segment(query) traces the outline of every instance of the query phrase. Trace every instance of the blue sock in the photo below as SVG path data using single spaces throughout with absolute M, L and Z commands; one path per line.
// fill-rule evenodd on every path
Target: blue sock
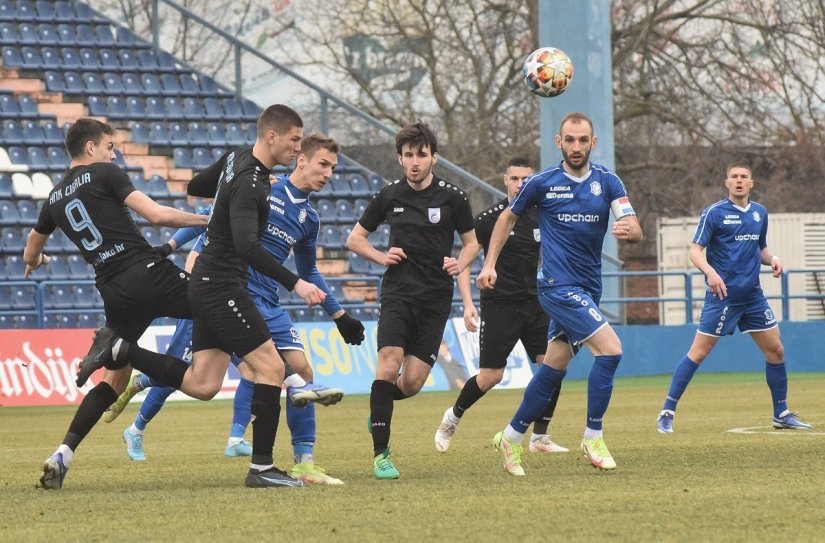
M 602 423 L 603 417 L 607 410 L 612 394 L 615 372 L 623 355 L 612 355 L 610 356 L 596 356 L 588 378 L 587 427 L 594 430 L 602 430 Z
M 774 417 L 779 417 L 783 412 L 787 410 L 787 376 L 785 363 L 773 364 L 766 362 L 766 379 L 771 393 L 774 412 Z
M 687 387 L 699 366 L 686 355 L 677 365 L 674 370 L 671 385 L 665 402 L 663 406 L 663 410 L 668 410 L 675 411 L 677 404 Z
M 146 389 L 152 387 L 158 386 L 158 383 L 152 378 L 144 374 L 140 374 L 135 384 L 138 391 Z
M 138 415 L 135 420 L 135 425 L 139 430 L 144 430 L 146 426 L 157 414 L 164 405 L 166 400 L 176 389 L 169 387 L 152 387 L 140 408 Z
M 286 401 L 286 414 L 287 422 L 292 438 L 293 453 L 296 459 L 296 463 L 300 462 L 301 455 L 312 455 L 316 438 L 316 430 L 315 403 L 310 403 L 307 407 L 301 408 L 296 408 L 290 401 Z
M 542 363 L 538 370 L 531 379 L 524 392 L 523 399 L 510 424 L 513 429 L 521 433 L 525 433 L 530 424 L 540 416 L 550 402 L 554 392 L 568 372 L 553 369 Z
M 251 419 L 251 413 L 252 395 L 254 388 L 254 382 L 241 378 L 234 396 L 232 424 L 230 430 L 230 438 L 243 438 L 244 435 Z

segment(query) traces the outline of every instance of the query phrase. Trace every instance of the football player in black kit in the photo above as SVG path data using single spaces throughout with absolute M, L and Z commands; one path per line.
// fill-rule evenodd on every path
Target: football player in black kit
M 296 112 L 284 105 L 272 105 L 261 114 L 257 123 L 257 139 L 254 147 L 234 148 L 190 181 L 187 190 L 190 195 L 214 199 L 214 207 L 207 229 L 207 242 L 193 268 L 188 293 L 193 315 L 192 364 L 188 365 L 180 359 L 146 350 L 105 328 L 99 332 L 91 350 L 81 363 L 77 381 L 81 384 L 96 367 L 117 368 L 128 363 L 164 385 L 174 387 L 197 399 L 209 400 L 219 391 L 233 352 L 244 359 L 255 373 L 252 405 L 253 449 L 250 468 L 244 484 L 253 487 L 296 487 L 304 484 L 274 467 L 273 450 L 280 411 L 281 384 L 284 377 L 284 364 L 277 351 L 266 324 L 248 292 L 246 283 L 247 267 L 251 266 L 297 293 L 310 306 L 321 303 L 326 296 L 317 286 L 302 280 L 282 265 L 261 246 L 260 240 L 269 214 L 270 173 L 274 165 L 289 165 L 299 151 L 304 124 Z M 300 375 L 307 368 L 292 367 Z
M 494 290 L 481 290 L 481 304 L 479 373 L 466 382 L 453 406 L 447 409 L 435 434 L 435 447 L 440 452 L 447 451 L 463 414 L 488 391 L 502 381 L 509 354 L 520 339 L 532 362 L 542 364 L 546 350 L 549 315 L 540 307 L 536 292 L 536 279 L 540 249 L 539 227 L 535 208 L 522 216 L 504 246 L 496 265 L 497 281 Z M 534 173 L 534 163 L 529 159 L 517 157 L 510 160 L 503 180 L 508 196 L 475 217 L 475 228 L 478 240 L 486 252 L 496 220 L 517 193 L 525 179 Z M 529 446 L 530 452 L 566 452 L 569 450 L 553 442 L 546 431 L 555 410 L 560 390 L 558 386 L 546 410 L 535 422 Z M 464 307 L 464 323 L 469 332 L 479 331 L 479 314 L 472 301 L 469 270 L 465 270 L 458 279 Z
M 382 280 L 377 342 L 378 365 L 370 396 L 370 427 L 374 448 L 374 475 L 380 479 L 396 479 L 400 474 L 391 461 L 389 448 L 390 428 L 394 401 L 412 396 L 419 392 L 435 363 L 451 308 L 454 276 L 470 265 L 478 250 L 470 205 L 464 193 L 455 186 L 435 176 L 431 170 L 437 161 L 437 138 L 428 125 L 418 122 L 404 127 L 396 135 L 396 149 L 405 177 L 390 184 L 375 194 L 347 240 L 347 247 L 360 256 L 387 267 Z M 384 221 L 390 225 L 390 248 L 385 252 L 377 250 L 367 238 Z M 451 256 L 455 231 L 459 233 L 463 246 L 457 260 Z
M 157 254 L 140 233 L 128 210 L 133 210 L 153 224 L 176 227 L 205 225 L 208 218 L 158 204 L 135 188 L 128 176 L 114 164 L 114 128 L 91 118 L 81 118 L 68 129 L 65 145 L 71 157 L 70 169 L 50 193 L 41 210 L 37 223 L 29 235 L 23 257 L 26 264 L 26 277 L 50 260 L 42 251 L 51 233 L 59 227 L 78 248 L 86 261 L 94 267 L 97 287 L 103 299 L 107 325 L 129 341 L 136 341 L 156 317 L 192 318 L 187 297 L 188 275 L 170 261 Z M 77 447 L 125 387 L 130 371 L 125 369 L 106 372 L 102 381 L 89 391 L 79 406 L 61 445 L 45 462 L 39 486 L 46 489 L 60 489 Z

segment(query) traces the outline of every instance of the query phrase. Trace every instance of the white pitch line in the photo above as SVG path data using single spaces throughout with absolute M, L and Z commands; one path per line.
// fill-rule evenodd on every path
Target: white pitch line
M 801 435 L 818 436 L 825 435 L 825 432 L 814 432 L 807 430 L 773 429 L 773 426 L 757 426 L 755 427 L 751 427 L 733 428 L 726 431 L 727 433 L 748 434 L 777 435 Z M 766 429 L 770 431 L 765 431 Z

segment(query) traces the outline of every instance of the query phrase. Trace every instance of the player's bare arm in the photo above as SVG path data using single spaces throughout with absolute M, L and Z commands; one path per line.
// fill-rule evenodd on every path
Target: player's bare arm
M 32 229 L 28 236 L 27 244 L 24 250 L 23 257 L 26 267 L 23 277 L 28 278 L 30 274 L 41 266 L 49 263 L 50 257 L 44 254 L 43 250 L 49 236 L 41 234 Z
M 721 300 L 727 296 L 727 288 L 723 280 L 708 262 L 704 252 L 704 247 L 694 242 L 689 249 L 688 254 L 690 261 L 701 271 L 707 276 L 707 282 L 711 292 Z
M 630 243 L 635 243 L 641 241 L 643 238 L 643 233 L 638 218 L 634 215 L 628 215 L 613 222 L 612 234 L 616 239 Z
M 771 251 L 766 247 L 760 251 L 761 261 L 762 265 L 770 266 L 772 270 L 772 276 L 776 278 L 780 277 L 784 271 L 784 268 L 779 257 L 777 255 L 773 255 Z
M 457 278 L 459 290 L 462 298 L 464 315 L 464 321 L 466 329 L 471 332 L 476 332 L 478 328 L 479 317 L 479 313 L 472 300 L 471 281 L 471 271 L 469 266 L 461 271 Z
M 126 205 L 148 221 L 154 225 L 176 227 L 199 226 L 207 226 L 209 218 L 207 215 L 199 215 L 182 211 L 171 207 L 160 205 L 140 191 L 133 191 L 123 200 Z
M 370 232 L 357 222 L 346 241 L 347 248 L 356 254 L 364 258 L 384 266 L 391 266 L 399 263 L 408 257 L 401 247 L 391 247 L 385 252 L 380 251 L 373 246 L 368 239 Z
M 461 271 L 470 267 L 480 250 L 480 245 L 476 238 L 474 229 L 459 235 L 463 245 L 461 250 L 457 259 L 453 258 L 445 258 L 444 268 L 450 275 L 454 276 L 458 275 Z
M 490 289 L 494 288 L 497 275 L 496 274 L 495 267 L 497 260 L 502 248 L 506 242 L 516 223 L 518 217 L 508 208 L 502 211 L 497 220 L 493 229 L 482 269 L 477 279 L 477 286 L 481 289 Z

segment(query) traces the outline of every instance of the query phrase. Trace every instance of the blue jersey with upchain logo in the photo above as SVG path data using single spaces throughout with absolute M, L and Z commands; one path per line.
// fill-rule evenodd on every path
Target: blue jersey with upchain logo
M 580 286 L 595 296 L 601 295 L 601 256 L 604 237 L 607 231 L 609 215 L 612 206 L 616 218 L 635 214 L 629 203 L 624 185 L 618 176 L 601 165 L 592 163 L 588 172 L 579 179 L 567 173 L 560 163 L 526 179 L 509 206 L 512 212 L 519 216 L 532 207 L 537 207 L 541 241 L 542 263 L 538 278 L 538 288 L 549 286 Z
M 767 247 L 768 214 L 766 208 L 755 202 L 751 202 L 744 208 L 737 206 L 727 198 L 706 208 L 701 214 L 693 242 L 706 248 L 706 257 L 708 262 L 724 281 L 727 288 L 727 298 L 732 301 L 746 299 L 761 292 L 759 277 L 761 266 L 761 250 Z
M 331 315 L 342 308 L 330 291 L 328 286 L 317 268 L 316 246 L 320 225 L 319 217 L 309 201 L 308 194 L 301 191 L 292 184 L 287 175 L 279 175 L 276 182 L 272 184 L 269 200 L 269 214 L 266 227 L 261 239 L 262 246 L 279 262 L 284 264 L 291 250 L 294 254 L 296 269 L 300 277 L 306 281 L 313 283 L 326 292 L 327 297 L 322 306 L 327 313 Z M 278 282 L 249 266 L 248 271 L 248 288 L 251 293 L 279 305 Z

